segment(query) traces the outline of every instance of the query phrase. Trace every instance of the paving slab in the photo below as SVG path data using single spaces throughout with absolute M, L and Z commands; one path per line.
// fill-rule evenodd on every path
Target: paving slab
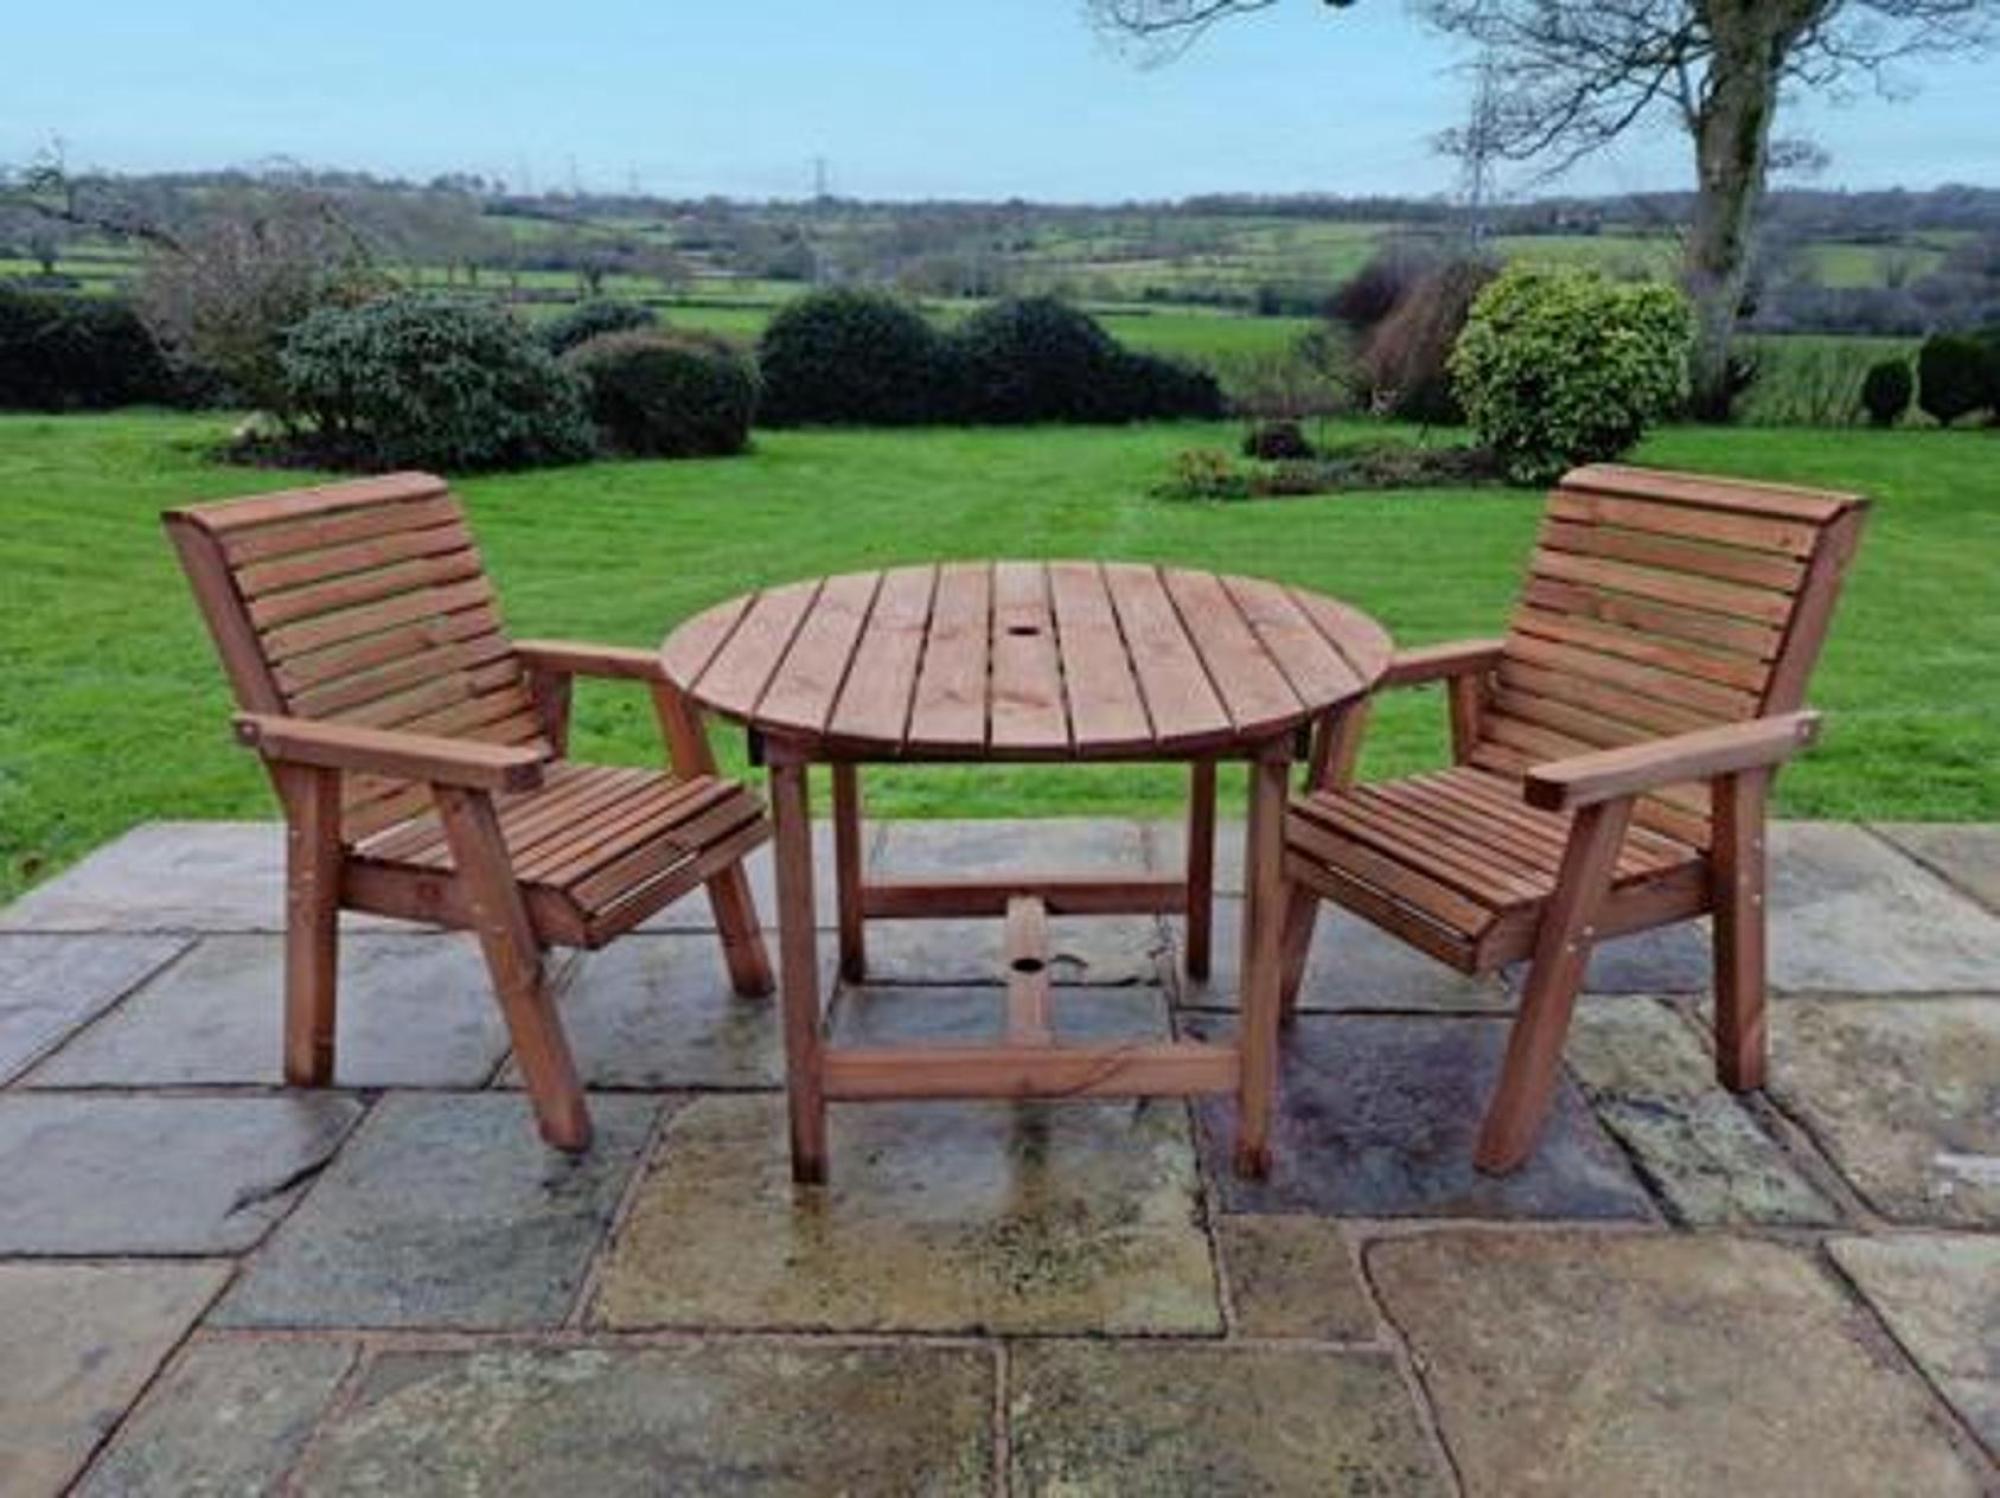
M 866 930 L 868 980 L 877 983 L 968 985 L 1000 982 L 1006 976 L 1001 919 L 869 920 Z M 1053 982 L 1069 985 L 1155 985 L 1164 981 L 1171 947 L 1162 922 L 1151 916 L 1054 917 L 1049 919 L 1049 972 Z
M 1991 991 L 2000 968 L 2000 917 L 1857 824 L 1820 822 L 1773 823 L 1770 840 L 1770 967 L 1772 984 L 1781 990 L 1855 993 Z
M 274 1492 L 300 1456 L 318 1418 L 359 1353 L 359 1344 L 345 1341 L 261 1340 L 209 1341 L 190 1347 L 149 1393 L 75 1491 L 77 1498 L 172 1494 L 180 1498 Z
M 718 939 L 711 933 L 633 933 L 598 951 L 580 954 L 565 981 L 559 1008 L 578 1069 L 586 1087 L 623 1089 L 748 1088 L 783 1086 L 784 1076 L 780 1011 L 776 995 L 746 999 L 733 991 Z M 518 1064 L 509 1060 L 502 1085 L 519 1087 Z M 778 955 L 777 933 L 765 936 L 774 965 Z
M 1436 1216 L 1500 1218 L 1652 1219 L 1654 1210 L 1642 1185 L 1572 1084 L 1564 1081 L 1536 1152 L 1520 1170 L 1504 1178 L 1481 1174 L 1472 1165 L 1474 1139 L 1505 1045 L 1507 1023 L 1499 1019 L 1310 1015 L 1299 1018 L 1284 1037 L 1272 1173 L 1262 1181 L 1243 1179 L 1231 1167 L 1236 1107 L 1233 1096 L 1204 1097 L 1198 1104 L 1202 1150 L 1225 1211 L 1368 1217 Z M 1189 1016 L 1184 1027 L 1197 1036 L 1228 1035 L 1234 1028 L 1213 1017 Z
M 1888 1494 L 1969 1495 L 1983 1491 L 1978 1458 L 1951 1440 L 1929 1393 L 1806 1249 L 1720 1235 L 1516 1232 L 1438 1232 L 1373 1242 L 1366 1252 L 1368 1272 L 1420 1369 L 1445 1439 L 1468 1495 L 1739 1493 L 1807 1498 Z
M 227 1263 L 178 1262 L 157 1264 L 0 1264 L 0 1457 L 0 1492 L 19 1498 L 62 1492 L 228 1277 Z
M 1006 990 L 998 986 L 932 987 L 861 984 L 841 989 L 832 1015 L 832 1038 L 842 1045 L 894 1045 L 932 1042 L 977 1043 L 997 1041 L 1004 1035 Z M 1172 1038 L 1166 996 L 1160 988 L 1055 987 L 1051 995 L 1053 1028 L 1059 1041 L 1163 1040 Z
M 523 1096 L 492 1094 L 401 1094 L 388 1097 L 271 1242 L 251 1260 L 213 1317 L 215 1324 L 233 1326 L 498 1328 L 554 1326 L 563 1319 L 655 1122 L 658 1102 L 638 1096 L 597 1095 L 590 1104 L 597 1134 L 589 1153 L 570 1157 L 541 1144 Z
M 1669 1007 L 1644 997 L 1588 998 L 1577 1010 L 1565 1055 L 1600 1118 L 1636 1160 L 1677 1221 L 1699 1225 L 1750 1223 L 1825 1225 L 1839 1221 L 1839 1211 L 1802 1173 L 1738 1100 L 1716 1081 L 1714 1058 L 1686 1022 Z
M 1340 908 L 1322 901 L 1298 1001 L 1300 1011 L 1497 1011 L 1508 1007 L 1507 991 L 1496 977 L 1470 977 L 1432 959 Z M 1168 923 L 1175 945 L 1169 968 L 1177 1002 L 1188 1007 L 1233 1010 L 1239 1007 L 1243 900 L 1225 895 L 1216 900 L 1211 937 L 1211 973 L 1207 980 L 1194 980 L 1184 972 L 1185 924 L 1176 918 Z
M 711 1343 L 637 1348 L 506 1349 L 471 1353 L 403 1352 L 382 1354 L 369 1366 L 355 1400 L 326 1431 L 300 1477 L 301 1489 L 317 1494 L 445 1492 L 493 1495 L 715 1493 L 948 1495 L 986 1492 L 991 1482 L 994 1365 L 990 1352 L 968 1348 Z
M 1023 871 L 1070 873 L 1132 874 L 1148 868 L 1144 834 L 1138 822 L 1106 818 L 1051 817 L 1043 818 L 954 820 L 903 820 L 879 824 L 883 835 L 874 859 L 874 872 L 885 878 L 911 878 L 929 875 L 994 876 Z
M 1591 993 L 1648 995 L 1703 994 L 1712 990 L 1713 963 L 1707 919 L 1681 922 L 1604 941 L 1594 948 L 1587 967 L 1584 990 Z M 1517 995 L 1525 985 L 1530 966 L 1526 961 L 1508 965 L 1503 972 L 1509 992 Z
M 1246 848 L 1246 823 L 1239 817 L 1217 819 L 1215 835 L 1212 883 L 1216 894 L 1239 896 L 1245 892 L 1243 873 Z M 1148 865 L 1155 872 L 1176 874 L 1184 872 L 1187 846 L 1185 817 L 1151 820 L 1142 824 L 1146 842 Z
M 283 938 L 275 935 L 205 936 L 191 952 L 33 1073 L 28 1085 L 65 1087 L 283 1083 Z M 340 941 L 335 1082 L 346 1087 L 481 1086 L 493 1075 L 509 1043 L 483 959 L 471 938 L 459 933 L 392 934 L 348 933 Z
M 1216 1222 L 1218 1248 L 1233 1310 L 1235 1329 L 1244 1336 L 1263 1338 L 1306 1338 L 1336 1341 L 1373 1341 L 1378 1335 L 1376 1315 L 1342 1228 L 1320 1217 L 1223 1215 Z
M 0 934 L 0 1084 L 6 1083 L 183 951 L 188 943 L 180 937 L 144 935 L 60 935 Z
M 1834 1240 L 1828 1248 L 1841 1269 L 1856 1283 L 1899 1340 L 1996 1456 L 2000 1458 L 2000 1237 L 1928 1234 Z
M 341 1095 L 321 1093 L 237 1098 L 15 1093 L 0 1100 L 0 1254 L 194 1254 L 239 1251 L 255 1243 L 289 1210 L 304 1182 L 329 1159 L 362 1113 L 361 1103 Z
M 1008 1400 L 1011 1492 L 1021 1495 L 1228 1494 L 1251 1493 L 1448 1494 L 1453 1487 L 1421 1428 L 1411 1395 L 1386 1354 L 1279 1349 L 1035 1341 L 1011 1349 Z
M 865 1330 L 1217 1334 L 1222 1328 L 1185 1109 L 1174 1103 L 1015 1104 L 991 1102 L 837 1105 L 830 1112 L 831 1185 L 801 1190 L 790 1182 L 783 1100 L 775 1095 L 703 1096 L 673 1116 L 602 1274 L 591 1320 L 598 1326 Z
M 2000 912 L 2000 823 L 1911 823 L 1869 823 L 1872 829 L 1995 912 Z
M 158 821 L 141 824 L 0 910 L 0 930 L 51 931 L 282 931 L 284 924 L 284 864 L 282 823 L 271 821 Z M 342 925 L 357 928 L 409 928 L 405 923 L 346 912 Z
M 1844 1175 L 1878 1211 L 1898 1221 L 1960 1226 L 2000 1226 L 2000 997 L 1951 997 L 1794 1000 L 1772 1006 L 1771 1096 L 1786 1112 L 1803 1122 Z

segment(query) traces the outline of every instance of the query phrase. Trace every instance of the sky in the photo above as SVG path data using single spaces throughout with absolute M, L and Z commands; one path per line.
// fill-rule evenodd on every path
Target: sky
M 647 0 L 477 0 L 344 0 L 339 5 L 91 0 L 87 38 L 61 6 L 20 7 L 8 19 L 0 48 L 40 64 L 0 69 L 0 163 L 22 163 L 60 136 L 70 165 L 132 171 L 250 166 L 268 157 L 423 178 L 454 169 L 505 180 L 510 186 L 792 198 L 812 191 L 818 158 L 836 194 L 872 198 L 1164 199 L 1211 191 L 1426 195 L 1452 191 L 1457 172 L 1429 143 L 1465 113 L 1469 89 L 1457 51 L 1389 0 L 1338 11 L 1300 0 L 1218 26 L 1177 62 L 1146 68 L 1093 31 L 1080 0 Z M 1780 121 L 1780 134 L 1808 134 L 1831 154 L 1813 185 L 1856 188 L 2000 182 L 2000 57 L 1913 66 L 1914 98 L 1800 99 Z M 1618 193 L 1689 185 L 1687 141 L 1665 122 L 1560 180 L 1561 190 Z M 1516 196 L 1545 189 L 1517 169 L 1500 184 Z

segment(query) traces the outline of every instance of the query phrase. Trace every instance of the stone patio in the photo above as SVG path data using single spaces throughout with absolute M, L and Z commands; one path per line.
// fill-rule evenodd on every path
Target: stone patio
M 278 1085 L 279 836 L 268 823 L 142 826 L 0 913 L 0 1493 L 718 1493 L 1995 1494 L 2000 1480 L 2000 827 L 1780 823 L 1773 831 L 1773 1087 L 1739 1100 L 1716 1087 L 1706 1035 L 1706 939 L 1695 928 L 1613 944 L 1597 954 L 1555 1116 L 1532 1165 L 1504 1182 L 1470 1170 L 1470 1139 L 1504 1039 L 1508 983 L 1463 980 L 1343 917 L 1324 917 L 1284 1064 L 1279 1169 L 1263 1183 L 1227 1171 L 1228 1103 L 933 1104 L 835 1108 L 831 1186 L 795 1195 L 787 1175 L 775 1006 L 733 998 L 697 897 L 602 953 L 564 957 L 555 973 L 599 1129 L 594 1151 L 573 1161 L 538 1146 L 475 952 L 463 938 L 359 919 L 345 930 L 338 1087 L 291 1093 Z M 1215 981 L 1183 979 L 1176 921 L 1058 922 L 1057 1024 L 1068 1035 L 1204 1033 L 1234 1025 L 1239 826 L 1222 828 Z M 982 1037 L 999 1019 L 997 923 L 873 926 L 871 982 L 832 990 L 834 1029 L 849 1040 Z M 868 852 L 879 868 L 1171 865 L 1176 826 L 1067 820 L 875 828 Z

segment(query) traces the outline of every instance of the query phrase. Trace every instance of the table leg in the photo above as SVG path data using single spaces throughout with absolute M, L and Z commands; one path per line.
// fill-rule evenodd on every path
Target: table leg
M 780 933 L 781 985 L 793 1178 L 800 1184 L 824 1183 L 827 1172 L 826 1107 L 823 1089 L 823 1045 L 816 944 L 811 832 L 806 764 L 774 761 L 770 769 L 771 807 L 775 831 L 775 862 Z
M 1184 969 L 1189 978 L 1198 980 L 1208 978 L 1211 961 L 1216 768 L 1213 761 L 1196 761 L 1191 765 L 1189 803 L 1186 834 L 1186 896 Z
M 866 957 L 862 895 L 863 861 L 860 790 L 857 765 L 837 762 L 832 768 L 839 954 L 841 977 L 850 982 L 864 982 L 866 975 Z
M 1235 1166 L 1241 1176 L 1267 1175 L 1271 1161 L 1270 1136 L 1277 1081 L 1283 921 L 1286 905 L 1282 869 L 1284 819 L 1288 795 L 1289 761 L 1283 744 L 1270 747 L 1250 764 L 1245 878 L 1246 905 L 1239 1022 L 1240 1090 Z

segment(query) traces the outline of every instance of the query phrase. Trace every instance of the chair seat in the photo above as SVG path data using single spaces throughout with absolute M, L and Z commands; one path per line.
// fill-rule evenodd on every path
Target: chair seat
M 543 939 L 564 945 L 597 947 L 675 900 L 770 837 L 762 803 L 741 783 L 707 775 L 683 780 L 663 771 L 555 762 L 538 789 L 495 797 L 498 821 L 531 917 Z M 450 911 L 452 858 L 437 814 L 425 812 L 364 838 L 350 852 L 345 892 L 364 908 L 407 905 L 411 881 L 428 881 L 441 918 L 461 925 L 463 912 Z M 369 898 L 386 886 L 400 886 L 394 903 Z
M 1570 815 L 1537 809 L 1523 802 L 1519 779 L 1471 766 L 1295 798 L 1287 820 L 1287 875 L 1466 972 L 1486 971 L 1530 954 L 1543 908 L 1554 889 L 1569 832 Z M 1605 935 L 1696 913 L 1706 902 L 1709 864 L 1704 850 L 1635 824 L 1626 836 L 1598 932 Z

